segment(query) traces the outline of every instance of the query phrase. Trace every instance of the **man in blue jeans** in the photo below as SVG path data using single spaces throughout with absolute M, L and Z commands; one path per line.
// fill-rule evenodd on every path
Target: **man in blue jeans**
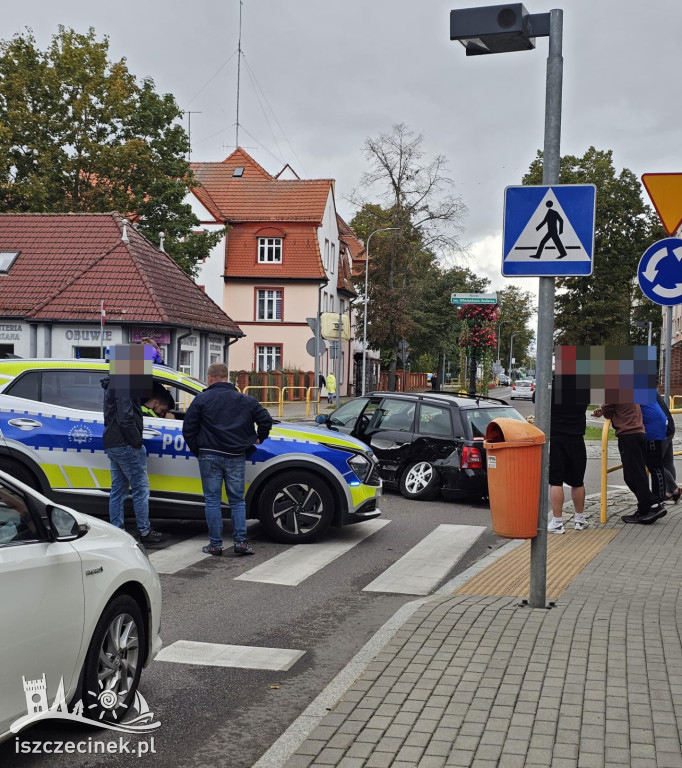
M 142 399 L 147 400 L 145 388 L 148 384 L 151 389 L 151 359 L 147 365 L 148 374 L 145 370 L 144 347 L 119 345 L 111 348 L 110 375 L 101 381 L 105 391 L 103 404 L 104 422 L 103 443 L 111 465 L 111 488 L 109 502 L 109 513 L 111 525 L 124 529 L 124 503 L 131 488 L 136 521 L 141 543 L 146 545 L 162 543 L 168 536 L 152 529 L 149 520 L 149 484 L 147 472 L 147 454 L 143 444 Z
M 204 494 L 209 537 L 209 544 L 201 549 L 206 554 L 221 556 L 223 552 L 222 530 L 223 526 L 221 502 L 224 482 L 231 513 L 234 553 L 238 555 L 252 555 L 255 551 L 246 541 L 246 511 L 244 498 L 245 482 L 245 455 L 256 444 L 260 444 L 268 437 L 272 424 L 271 415 L 254 398 L 240 393 L 228 380 L 227 365 L 214 362 L 207 370 L 207 388 L 192 401 L 183 421 L 183 435 L 190 450 L 198 459 Z

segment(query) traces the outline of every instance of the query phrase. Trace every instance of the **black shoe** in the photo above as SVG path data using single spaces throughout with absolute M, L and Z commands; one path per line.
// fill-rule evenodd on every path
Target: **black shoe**
M 667 514 L 667 510 L 660 504 L 655 504 L 648 512 L 642 512 L 638 510 L 631 515 L 625 515 L 621 517 L 621 520 L 626 523 L 633 523 L 647 525 L 653 523 Z
M 646 514 L 642 516 L 641 521 L 642 524 L 650 524 L 665 516 L 667 513 L 667 509 L 660 503 L 656 503 L 658 504 L 653 505 L 650 509 Z
M 240 542 L 236 542 L 234 545 L 234 553 L 237 555 L 251 555 L 255 554 L 253 548 L 245 541 Z
M 140 535 L 140 542 L 146 546 L 159 544 L 165 541 L 169 538 L 168 534 L 161 533 L 151 528 L 145 535 Z
M 641 523 L 643 515 L 638 510 L 632 514 L 626 515 L 621 516 L 621 521 L 625 523 L 630 523 L 634 524 L 637 523 Z
M 215 556 L 222 556 L 223 552 L 223 548 L 209 544 L 201 548 L 203 553 Z

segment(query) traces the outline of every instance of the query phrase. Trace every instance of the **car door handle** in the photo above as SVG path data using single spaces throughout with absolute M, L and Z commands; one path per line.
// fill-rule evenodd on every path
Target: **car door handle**
M 148 428 L 144 428 L 143 431 L 143 438 L 148 438 L 161 436 L 161 432 L 155 429 Z
M 23 431 L 29 431 L 43 426 L 42 423 L 36 420 L 27 418 L 16 418 L 8 421 L 8 424 L 17 428 Z

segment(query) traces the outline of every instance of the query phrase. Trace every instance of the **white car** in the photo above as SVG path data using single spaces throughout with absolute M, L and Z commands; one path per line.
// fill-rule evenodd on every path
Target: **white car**
M 119 721 L 133 701 L 143 667 L 149 664 L 160 648 L 161 587 L 158 575 L 141 547 L 130 535 L 102 521 L 54 503 L 4 472 L 0 474 L 0 741 L 12 736 L 12 724 L 37 712 L 62 701 L 65 705 L 82 701 L 80 709 L 90 720 Z
M 535 380 L 531 379 L 518 379 L 512 386 L 511 399 L 532 399 L 535 391 Z

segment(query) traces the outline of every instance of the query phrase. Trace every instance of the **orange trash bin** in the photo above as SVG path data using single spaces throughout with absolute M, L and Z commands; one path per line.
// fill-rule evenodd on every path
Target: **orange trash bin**
M 543 432 L 527 422 L 509 418 L 498 418 L 488 423 L 484 442 L 487 458 L 487 472 L 490 506 L 494 533 L 502 538 L 523 539 L 533 538 L 537 535 L 542 453 L 545 436 Z

